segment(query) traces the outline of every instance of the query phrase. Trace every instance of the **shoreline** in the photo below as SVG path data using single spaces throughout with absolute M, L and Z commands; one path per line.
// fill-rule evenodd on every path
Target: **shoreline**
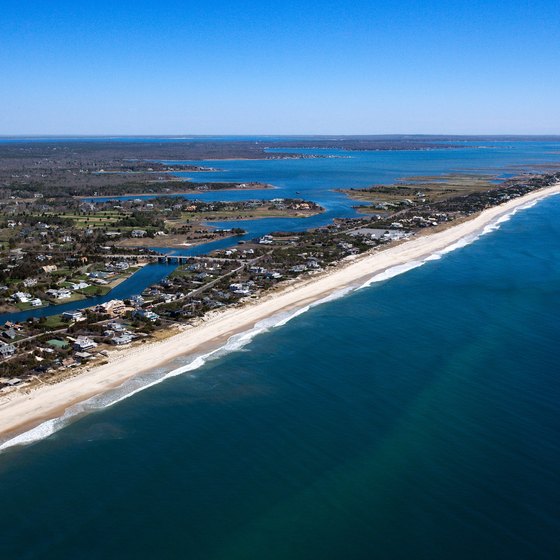
M 23 389 L 14 391 L 0 397 L 0 450 L 10 445 L 11 440 L 46 421 L 61 417 L 69 407 L 105 393 L 146 372 L 163 366 L 182 356 L 196 356 L 219 349 L 233 335 L 247 332 L 260 322 L 273 316 L 307 306 L 343 289 L 356 287 L 391 269 L 424 260 L 437 253 L 452 247 L 463 239 L 480 235 L 486 227 L 526 205 L 560 193 L 560 182 L 552 186 L 533 191 L 523 196 L 485 210 L 457 224 L 440 231 L 418 236 L 380 251 L 375 250 L 341 262 L 333 269 L 266 293 L 256 301 L 215 313 L 195 326 L 182 328 L 181 332 L 159 341 L 111 353 L 107 364 L 100 365 L 54 384 L 44 384 L 27 392 Z

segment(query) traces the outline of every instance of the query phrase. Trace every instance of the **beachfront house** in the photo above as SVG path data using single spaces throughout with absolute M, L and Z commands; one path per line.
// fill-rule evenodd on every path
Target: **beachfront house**
M 81 352 L 97 347 L 97 343 L 90 338 L 86 336 L 79 336 L 74 340 L 73 345 L 73 349 Z
M 23 380 L 19 378 L 0 378 L 0 383 L 3 384 L 13 387 L 23 382 Z
M 139 310 L 134 311 L 133 316 L 134 317 L 142 318 L 154 322 L 159 319 L 159 315 L 151 311 L 142 309 L 137 309 Z
M 123 333 L 122 335 L 116 336 L 111 339 L 111 342 L 116 345 L 125 345 L 131 343 L 133 339 L 132 335 L 127 333 Z
M 299 273 L 303 272 L 307 270 L 307 266 L 303 264 L 297 264 L 299 265 L 294 265 L 294 266 L 290 268 L 290 271 L 294 273 Z
M 409 235 L 405 232 L 403 231 L 399 231 L 390 230 L 386 231 L 383 237 L 389 240 L 398 240 L 406 237 Z
M 252 273 L 261 275 L 264 274 L 265 274 L 269 271 L 263 267 L 258 266 L 254 266 L 249 269 L 249 271 Z
M 243 295 L 243 296 L 252 294 L 251 293 L 251 286 L 247 283 L 233 283 L 229 285 L 229 290 L 233 293 L 237 295 Z
M 72 357 L 67 357 L 62 360 L 61 365 L 66 368 L 76 367 L 79 363 Z

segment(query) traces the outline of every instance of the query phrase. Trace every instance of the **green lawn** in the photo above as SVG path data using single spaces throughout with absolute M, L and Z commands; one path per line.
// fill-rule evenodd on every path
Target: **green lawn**
M 78 301 L 85 299 L 85 296 L 80 293 L 76 292 L 74 292 L 70 298 L 63 299 L 51 300 L 51 305 L 55 305 L 54 306 L 73 302 Z
M 39 309 L 46 306 L 46 304 L 42 304 L 44 305 L 38 307 L 36 306 L 31 305 L 31 303 L 17 303 L 15 304 L 17 308 L 23 311 L 24 310 L 35 309 Z
M 88 296 L 105 295 L 113 289 L 109 286 L 93 285 L 78 291 L 83 295 Z
M 81 228 L 85 228 L 90 227 L 94 228 L 105 227 L 110 227 L 115 223 L 130 215 L 130 212 L 125 212 L 113 211 L 107 210 L 109 211 L 101 211 L 90 214 L 70 213 L 56 214 L 64 218 L 70 219 L 74 221 L 76 227 Z
M 49 328 L 54 329 L 61 328 L 68 325 L 68 323 L 62 320 L 61 315 L 51 315 L 53 316 L 46 317 L 46 319 L 43 325 Z

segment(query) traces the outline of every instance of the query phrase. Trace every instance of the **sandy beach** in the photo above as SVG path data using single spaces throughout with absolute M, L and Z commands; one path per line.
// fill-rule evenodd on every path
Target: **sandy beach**
M 548 196 L 560 193 L 560 183 L 550 187 L 534 191 L 524 196 L 486 210 L 466 221 L 441 231 L 425 235 L 418 235 L 407 241 L 384 250 L 376 250 L 345 261 L 332 270 L 306 278 L 282 289 L 277 290 L 241 307 L 233 308 L 214 314 L 197 326 L 184 328 L 180 333 L 160 341 L 112 352 L 106 364 L 54 384 L 44 384 L 30 391 L 23 388 L 0 397 L 0 442 L 5 441 L 47 420 L 61 416 L 68 407 L 115 388 L 137 374 L 161 366 L 182 355 L 197 354 L 222 345 L 231 335 L 248 330 L 260 321 L 278 313 L 307 305 L 345 287 L 364 283 L 368 279 L 390 268 L 426 258 L 453 245 L 463 238 L 476 235 L 489 225 L 518 208 Z

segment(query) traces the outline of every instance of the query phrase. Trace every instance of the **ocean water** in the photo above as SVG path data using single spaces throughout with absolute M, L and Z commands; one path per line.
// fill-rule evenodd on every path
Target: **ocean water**
M 9 449 L 0 455 L 0 500 L 3 516 L 0 532 L 0 559 L 133 558 L 246 559 L 557 559 L 560 555 L 560 368 L 557 350 L 560 330 L 560 199 L 557 195 L 519 213 L 473 243 L 433 259 L 412 270 L 312 308 L 276 328 L 271 328 L 240 348 L 83 418 L 33 445 Z

